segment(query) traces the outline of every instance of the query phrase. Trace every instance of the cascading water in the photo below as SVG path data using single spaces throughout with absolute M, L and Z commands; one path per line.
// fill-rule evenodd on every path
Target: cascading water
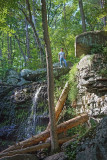
M 37 109 L 37 104 L 38 96 L 42 87 L 39 87 L 36 92 L 33 98 L 33 104 L 31 109 L 31 113 L 29 117 L 28 116 L 27 124 L 25 130 L 25 138 L 28 138 L 35 134 L 36 130 L 37 117 L 38 117 L 36 113 Z

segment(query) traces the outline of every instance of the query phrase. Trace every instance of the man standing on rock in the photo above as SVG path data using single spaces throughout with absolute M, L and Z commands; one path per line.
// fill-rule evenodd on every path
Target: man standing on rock
M 65 64 L 65 67 L 67 67 L 67 64 L 65 58 L 65 53 L 63 52 L 63 48 L 61 48 L 61 50 L 58 54 L 60 63 L 60 67 L 63 67 L 63 60 Z

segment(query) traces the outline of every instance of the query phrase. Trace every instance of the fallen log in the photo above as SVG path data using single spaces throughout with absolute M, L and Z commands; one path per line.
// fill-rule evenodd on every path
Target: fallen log
M 13 156 L 17 154 L 21 154 L 30 153 L 34 152 L 38 150 L 51 147 L 51 145 L 50 141 L 48 142 L 47 142 L 33 146 L 22 149 L 15 150 L 13 151 L 5 152 L 1 154 L 0 155 L 0 159 L 3 158 Z M 68 141 L 73 139 L 74 138 L 78 136 L 76 135 L 75 135 L 71 137 L 62 138 L 64 139 L 59 139 L 58 142 L 60 145 Z
M 69 91 L 69 84 L 68 81 L 65 85 L 65 86 L 60 96 L 55 108 L 55 112 L 56 122 L 57 122 L 59 116 L 62 110 L 66 99 Z M 47 131 L 50 127 L 50 121 L 47 127 Z
M 0 154 L 0 159 L 3 158 L 12 156 L 18 154 L 30 153 L 41 149 L 44 148 L 49 148 L 50 147 L 50 143 L 42 143 L 44 144 L 39 144 L 35 146 L 28 147 L 23 149 L 13 150 L 14 151 L 5 152 Z
M 5 150 L 0 153 L 0 155 L 4 152 L 8 152 L 10 151 L 19 149 L 28 147 L 36 144 L 40 142 L 40 141 L 44 141 L 50 136 L 50 132 L 49 130 L 45 130 L 45 131 L 37 135 L 35 135 L 35 136 L 23 141 L 18 143 L 18 144 L 11 146 Z M 63 123 L 61 123 L 61 124 L 57 126 L 57 134 L 62 133 L 60 132 L 64 132 L 69 129 L 77 126 L 80 124 L 85 122 L 88 121 L 89 118 L 87 114 L 83 114 L 81 115 L 80 115 Z

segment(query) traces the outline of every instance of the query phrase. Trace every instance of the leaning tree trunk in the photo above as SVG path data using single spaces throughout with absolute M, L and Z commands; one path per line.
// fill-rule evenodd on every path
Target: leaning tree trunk
M 60 96 L 55 108 L 55 112 L 56 122 L 57 122 L 60 114 L 62 110 L 67 97 L 69 90 L 69 84 L 68 81 L 65 85 L 65 86 Z M 47 127 L 47 129 L 50 129 L 50 121 Z
M 42 6 L 42 20 L 43 28 L 44 38 L 46 50 L 46 56 L 47 66 L 47 70 L 48 86 L 48 99 L 49 109 L 50 121 L 51 125 L 50 129 L 51 145 L 51 150 L 53 151 L 57 151 L 58 147 L 58 141 L 56 129 L 56 123 L 55 114 L 54 99 L 54 81 L 53 72 L 52 57 L 50 43 L 49 35 L 48 30 L 47 15 L 46 4 L 45 0 L 41 0 Z
M 83 8 L 83 4 L 82 0 L 79 0 L 79 5 L 81 17 L 82 20 L 82 24 L 83 32 L 86 32 L 86 28 L 85 17 Z

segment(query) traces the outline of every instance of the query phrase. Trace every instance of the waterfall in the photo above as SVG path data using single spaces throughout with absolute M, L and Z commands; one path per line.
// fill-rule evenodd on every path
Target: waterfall
M 37 104 L 38 96 L 42 87 L 39 87 L 36 92 L 33 98 L 33 102 L 31 110 L 31 113 L 27 120 L 27 124 L 25 130 L 25 138 L 28 138 L 34 135 L 36 130 L 37 117 L 38 117 L 36 113 L 37 109 Z

